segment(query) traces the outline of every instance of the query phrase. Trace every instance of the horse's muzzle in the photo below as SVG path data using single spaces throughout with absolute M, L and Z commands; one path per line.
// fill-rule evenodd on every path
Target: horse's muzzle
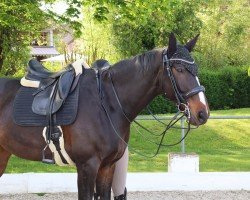
M 200 124 L 199 125 L 205 124 L 206 123 L 208 118 L 209 118 L 209 113 L 208 113 L 204 110 L 202 110 L 198 112 L 198 114 L 197 118 Z
M 204 110 L 202 109 L 195 113 L 192 113 L 189 121 L 190 123 L 191 124 L 195 126 L 199 126 L 205 124 L 207 121 L 209 117 L 209 112 L 207 112 L 204 108 Z

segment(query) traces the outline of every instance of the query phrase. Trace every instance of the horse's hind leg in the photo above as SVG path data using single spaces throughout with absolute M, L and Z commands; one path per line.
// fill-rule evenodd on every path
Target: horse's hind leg
M 2 176 L 5 170 L 9 159 L 11 155 L 11 153 L 10 153 L 4 149 L 4 148 L 0 146 L 0 177 Z

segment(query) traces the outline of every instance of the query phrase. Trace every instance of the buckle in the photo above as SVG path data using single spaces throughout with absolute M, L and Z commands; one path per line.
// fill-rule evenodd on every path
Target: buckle
M 189 121 L 191 117 L 191 113 L 188 105 L 189 104 L 181 103 L 177 105 L 178 110 L 183 113 L 184 113 L 187 118 L 187 121 Z

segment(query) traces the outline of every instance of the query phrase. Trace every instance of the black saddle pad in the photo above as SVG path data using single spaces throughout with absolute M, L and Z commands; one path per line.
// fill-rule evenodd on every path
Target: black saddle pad
M 37 89 L 38 88 L 33 88 L 21 87 L 18 92 L 16 96 L 14 101 L 13 112 L 13 118 L 15 123 L 21 126 L 43 126 L 43 127 L 48 125 L 48 121 L 46 117 L 41 115 L 35 114 L 32 110 L 32 103 L 34 98 L 33 94 Z M 68 125 L 73 123 L 74 122 L 77 115 L 78 106 L 79 90 L 79 84 L 72 93 L 68 96 L 63 105 L 53 116 L 53 119 L 55 119 L 54 124 L 58 126 L 61 125 Z

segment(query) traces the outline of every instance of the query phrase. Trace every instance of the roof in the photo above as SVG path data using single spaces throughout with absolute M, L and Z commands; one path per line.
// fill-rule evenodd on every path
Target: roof
M 61 54 L 54 48 L 56 47 L 50 46 L 32 46 L 31 51 L 31 55 L 34 56 L 53 56 Z
M 44 59 L 40 60 L 42 61 L 55 62 L 64 62 L 65 60 L 65 56 L 61 54 L 56 56 L 55 56 Z
M 43 61 L 52 62 L 65 62 L 65 55 L 61 54 L 53 57 L 52 57 L 41 60 L 41 61 L 45 62 Z M 78 54 L 74 54 L 74 57 L 72 57 L 76 60 L 82 59 L 86 59 L 86 57 Z

